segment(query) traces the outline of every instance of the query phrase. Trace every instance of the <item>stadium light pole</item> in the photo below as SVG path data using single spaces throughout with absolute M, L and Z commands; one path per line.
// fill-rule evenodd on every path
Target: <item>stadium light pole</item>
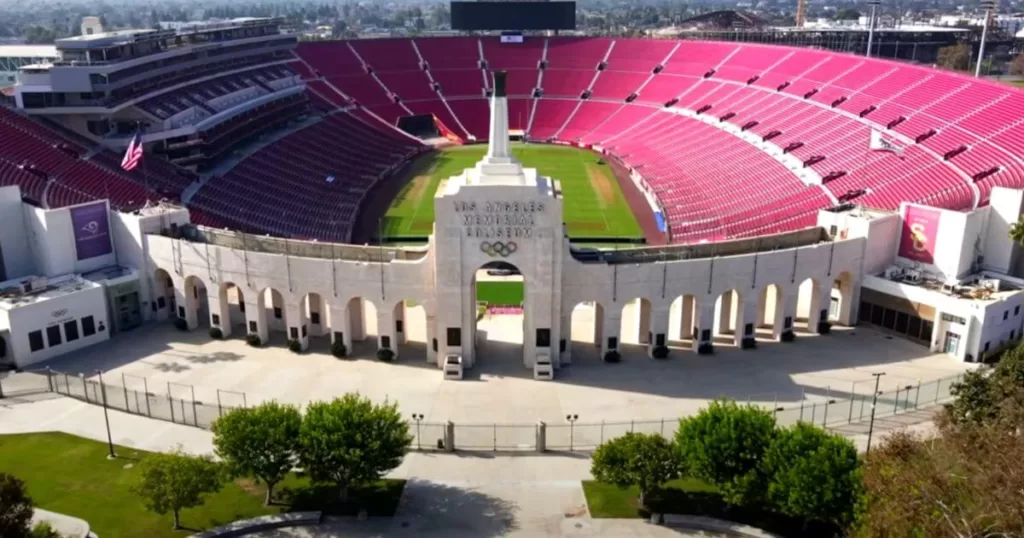
M 867 48 L 866 56 L 871 58 L 871 52 L 873 41 L 873 35 L 875 26 L 877 6 L 880 4 L 880 0 L 871 0 L 868 2 L 871 7 L 871 11 L 869 21 L 869 30 Z
M 979 52 L 976 65 L 975 76 L 976 78 L 980 77 L 980 72 L 984 55 L 986 36 L 987 38 L 987 28 L 989 20 L 990 19 L 995 8 L 995 0 L 982 0 L 981 5 L 985 11 L 983 22 L 981 39 L 979 47 Z

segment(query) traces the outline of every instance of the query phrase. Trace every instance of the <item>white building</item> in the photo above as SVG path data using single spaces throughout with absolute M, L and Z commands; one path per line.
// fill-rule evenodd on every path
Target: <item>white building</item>
M 187 209 L 165 206 L 109 216 L 110 251 L 82 245 L 82 212 L 95 211 L 95 204 L 51 211 L 26 206 L 19 212 L 17 191 L 0 189 L 0 262 L 9 278 L 81 274 L 106 288 L 106 310 L 114 330 L 133 321 L 132 314 L 150 320 L 183 319 L 188 328 L 216 327 L 224 334 L 240 333 L 258 336 L 265 345 L 279 332 L 305 349 L 311 337 L 328 337 L 350 349 L 376 325 L 376 346 L 394 351 L 405 341 L 405 318 L 413 302 L 425 312 L 427 347 L 423 360 L 441 367 L 453 358 L 466 369 L 474 366 L 480 341 L 476 284 L 483 270 L 513 272 L 524 281 L 522 361 L 525 368 L 549 361 L 556 368 L 572 361 L 569 335 L 574 309 L 584 303 L 593 315 L 593 344 L 606 354 L 626 342 L 645 344 L 649 356 L 680 348 L 708 354 L 719 344 L 754 349 L 757 337 L 788 341 L 801 335 L 829 332 L 831 324 L 870 323 L 962 360 L 975 360 L 1022 336 L 1021 281 L 1008 275 L 1021 274 L 1019 249 L 1006 235 L 1024 206 L 1023 192 L 996 188 L 992 206 L 963 214 L 906 203 L 898 214 L 851 207 L 819 212 L 817 227 L 775 235 L 714 243 L 607 251 L 573 248 L 564 231 L 560 182 L 523 167 L 510 154 L 503 77 L 495 80 L 488 153 L 476 166 L 441 183 L 435 196 L 435 225 L 426 245 L 418 248 L 371 247 L 288 240 L 191 226 Z M 18 365 L 35 364 L 29 332 L 47 329 L 22 306 L 26 321 L 0 321 L 0 335 L 13 344 Z M 79 295 L 66 292 L 46 295 L 42 312 L 73 311 Z M 81 247 L 96 255 L 82 260 Z
M 56 46 L 52 45 L 0 45 L 0 89 L 15 85 L 17 71 L 23 66 L 49 63 L 55 61 L 58 57 Z

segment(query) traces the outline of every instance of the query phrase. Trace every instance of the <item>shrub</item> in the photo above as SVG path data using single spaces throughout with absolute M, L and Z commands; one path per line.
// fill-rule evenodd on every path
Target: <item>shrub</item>
M 330 352 L 333 356 L 339 358 L 343 358 L 347 356 L 347 349 L 345 345 L 342 341 L 338 340 L 331 344 Z
M 611 363 L 619 363 L 621 360 L 621 356 L 618 350 L 612 349 L 607 351 L 606 351 L 603 358 L 604 362 Z
M 176 317 L 173 321 L 173 325 L 180 331 L 188 331 L 188 324 L 186 319 L 180 317 Z
M 714 353 L 714 345 L 710 342 L 705 342 L 698 345 L 698 354 L 705 355 L 709 355 Z
M 246 337 L 246 343 L 253 347 L 259 347 L 262 345 L 262 341 L 258 334 L 248 334 Z
M 791 330 L 785 330 L 781 335 L 781 342 L 793 342 L 795 339 L 795 333 Z
M 0 473 L 0 536 L 10 536 L 14 537 L 26 535 L 29 531 L 29 526 L 33 512 L 32 500 L 27 494 L 25 483 L 16 477 L 5 473 Z
M 741 349 L 754 349 L 757 347 L 755 338 L 751 337 L 744 337 L 741 342 Z
M 394 351 L 389 348 L 381 348 L 377 350 L 376 355 L 377 359 L 381 361 L 388 362 L 394 360 L 395 356 Z
M 29 538 L 62 538 L 62 535 L 51 527 L 49 523 L 42 521 L 32 529 L 29 535 Z
M 292 339 L 287 342 L 288 349 L 294 353 L 300 353 L 302 350 L 302 346 L 299 340 Z
M 634 485 L 638 486 L 640 505 L 645 506 L 650 494 L 666 482 L 678 476 L 679 468 L 678 454 L 670 442 L 658 434 L 643 434 L 630 432 L 601 444 L 593 454 L 591 472 L 596 480 L 623 488 Z
M 661 346 L 655 346 L 652 351 L 652 357 L 656 359 L 663 359 L 667 358 L 670 352 L 669 348 L 663 345 Z
M 221 328 L 217 327 L 211 327 L 209 331 L 210 337 L 214 339 L 223 339 L 223 332 Z

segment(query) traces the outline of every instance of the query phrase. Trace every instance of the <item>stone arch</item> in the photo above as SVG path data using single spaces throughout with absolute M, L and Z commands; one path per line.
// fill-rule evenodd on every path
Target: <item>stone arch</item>
M 378 307 L 371 299 L 357 296 L 348 299 L 345 304 L 345 314 L 347 318 L 347 334 L 345 338 L 352 344 L 348 346 L 351 354 L 362 356 L 372 356 L 375 352 L 379 342 L 368 342 L 371 337 L 376 341 L 379 335 L 378 324 Z
M 823 280 L 812 276 L 806 278 L 798 284 L 796 296 L 796 313 L 794 326 L 810 334 L 818 333 L 820 329 L 819 322 L 827 322 L 828 316 L 828 306 L 830 298 L 828 288 L 823 288 Z M 831 279 L 827 283 L 831 288 Z
M 177 312 L 174 281 L 169 272 L 162 268 L 157 268 L 152 275 L 152 284 L 150 288 L 152 291 L 152 300 L 156 307 L 154 311 L 157 320 L 164 320 L 176 316 Z
M 233 282 L 222 282 L 218 291 L 218 300 L 216 305 L 211 305 L 211 325 L 219 327 L 226 338 L 238 330 L 245 334 L 246 316 L 245 294 L 242 288 Z
M 652 322 L 653 308 L 652 301 L 644 297 L 636 297 L 624 303 L 621 308 L 621 317 L 619 330 L 620 350 L 626 345 L 634 345 L 648 347 L 653 338 L 653 326 Z
M 692 294 L 678 295 L 670 304 L 669 313 L 668 340 L 683 343 L 692 347 L 695 339 L 695 332 L 699 323 L 700 306 L 700 297 Z
M 401 299 L 394 304 L 391 311 L 391 318 L 394 342 L 393 347 L 403 356 L 413 357 L 417 359 L 426 358 L 427 350 L 430 345 L 430 338 L 428 338 L 428 306 L 419 300 L 411 299 Z
M 528 305 L 530 284 L 520 267 L 503 260 L 492 260 L 481 265 L 473 271 L 471 290 L 472 306 L 475 314 L 469 335 L 462 334 L 463 346 L 473 346 L 472 359 L 468 361 L 467 367 L 474 367 L 477 357 L 486 356 L 491 361 L 504 363 L 513 361 L 532 367 L 533 357 L 527 357 L 524 351 L 532 343 L 538 347 L 536 340 L 543 337 L 536 334 Z M 549 327 L 546 332 L 548 349 L 558 342 L 550 342 L 552 332 Z M 553 354 L 551 358 L 557 362 L 558 354 Z
M 769 335 L 774 339 L 778 340 L 784 329 L 784 325 L 786 306 L 786 298 L 784 285 L 777 283 L 772 283 L 765 286 L 758 291 L 758 301 L 755 319 L 755 331 L 765 336 Z
M 563 351 L 560 347 L 563 364 L 571 362 L 574 358 L 585 359 L 595 358 L 601 360 L 600 352 L 604 336 L 604 306 L 598 301 L 582 301 L 575 304 L 568 313 L 567 323 L 563 323 L 562 334 L 565 346 Z
M 744 296 L 738 289 L 733 288 L 722 292 L 715 300 L 715 315 L 713 323 L 713 332 L 716 337 L 726 337 L 738 346 L 744 336 L 753 336 L 752 329 L 748 331 L 745 309 Z
M 185 278 L 182 294 L 177 301 L 177 316 L 185 318 L 189 329 L 194 329 L 208 323 L 210 319 L 209 315 L 210 309 L 208 299 L 207 285 L 199 276 L 191 275 Z

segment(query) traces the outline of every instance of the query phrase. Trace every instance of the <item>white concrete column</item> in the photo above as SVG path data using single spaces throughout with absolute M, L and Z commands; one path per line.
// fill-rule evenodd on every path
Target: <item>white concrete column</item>
M 603 337 L 600 345 L 600 349 L 602 360 L 605 353 L 613 348 L 609 345 L 609 339 L 615 338 L 616 342 L 614 349 L 621 349 L 622 342 L 620 337 L 622 308 L 616 308 L 621 305 L 613 304 L 611 308 L 604 309 L 604 314 L 599 322 L 603 325 Z
M 691 295 L 684 295 L 681 301 L 680 326 L 680 340 L 693 340 L 695 298 Z
M 286 297 L 285 315 L 287 339 L 299 341 L 302 351 L 308 350 L 308 320 L 305 309 L 302 304 L 302 299 L 289 301 Z
M 572 309 L 567 312 L 563 312 L 561 316 L 561 332 L 560 337 L 565 339 L 564 351 L 557 353 L 560 364 L 571 364 L 572 360 L 571 354 L 572 350 Z M 556 349 L 561 349 L 561 342 L 552 342 Z
M 758 296 L 757 306 L 755 314 L 754 323 L 755 330 L 766 325 L 766 313 L 768 298 L 768 287 L 766 286 L 757 292 Z
M 309 296 L 303 300 L 304 304 L 304 309 L 308 322 L 308 331 L 310 336 L 322 336 L 329 333 L 329 324 L 327 320 L 327 311 L 325 299 L 318 294 Z M 314 313 L 318 315 L 318 323 L 313 323 Z
M 726 335 L 732 329 L 731 325 L 733 309 L 733 300 L 734 292 L 731 290 L 720 295 L 716 302 L 716 306 L 717 316 L 714 331 L 714 335 Z
M 859 298 L 861 286 L 857 283 L 851 282 L 842 282 L 838 290 L 840 303 L 838 319 L 838 323 L 848 326 L 856 325 L 859 315 Z
M 427 313 L 425 317 L 426 325 L 426 345 L 427 349 L 426 356 L 426 361 L 429 363 L 434 363 L 441 367 L 440 360 L 438 357 L 439 353 L 435 349 L 434 341 L 437 340 L 437 349 L 442 349 L 442 342 L 438 338 L 436 327 L 437 321 L 435 316 Z
M 226 338 L 232 334 L 232 326 L 230 314 L 230 306 L 226 293 L 220 293 L 219 285 L 216 290 L 208 290 L 207 300 L 208 300 L 210 320 L 210 326 L 220 328 L 223 336 Z
M 199 324 L 198 317 L 199 302 L 196 296 L 195 287 L 184 283 L 182 290 L 175 286 L 176 305 L 178 306 L 178 310 L 177 314 L 179 318 L 183 307 L 184 309 L 184 319 L 186 320 L 188 329 L 193 330 L 197 328 Z
M 652 309 L 650 301 L 641 298 L 638 302 L 638 316 L 637 320 L 638 330 L 638 343 L 642 344 L 646 344 L 650 347 L 652 328 L 651 315 L 652 317 Z
M 601 348 L 604 338 L 604 326 L 603 322 L 604 316 L 604 307 L 599 303 L 594 302 L 593 319 L 593 337 L 592 341 L 595 347 Z
M 396 346 L 404 344 L 407 342 L 407 337 L 408 329 L 405 325 L 405 312 L 406 306 L 404 300 L 395 305 L 393 313 L 393 321 L 396 337 Z M 402 331 L 398 333 L 397 326 L 397 322 L 402 321 Z
M 658 346 L 659 339 L 662 345 L 667 347 L 668 343 L 669 319 L 669 308 L 665 307 L 658 309 L 652 309 L 650 317 L 648 315 L 651 337 L 647 346 L 648 356 L 653 358 L 653 349 Z
M 795 332 L 795 323 L 797 311 L 798 295 L 798 290 L 794 288 L 790 293 L 783 295 L 781 307 L 777 309 L 778 314 L 776 326 L 773 329 L 773 336 L 780 339 L 782 334 L 787 331 Z
M 736 345 L 742 348 L 744 340 L 749 341 L 749 345 L 755 345 L 758 324 L 758 320 L 763 319 L 763 303 L 760 299 L 760 294 L 754 290 L 750 290 L 750 292 L 743 297 L 743 302 L 737 307 L 736 329 L 735 333 L 736 337 L 735 341 Z M 750 330 L 748 335 L 748 324 Z M 759 318 L 759 312 L 762 317 Z
M 329 307 L 326 327 L 329 332 L 331 343 L 334 344 L 340 336 L 347 353 L 352 354 L 352 335 L 349 328 L 348 313 L 346 305 L 331 303 Z
M 256 334 L 264 345 L 269 341 L 269 329 L 266 308 L 259 305 L 259 294 L 253 293 L 244 295 L 247 301 L 245 309 L 246 325 L 246 334 Z M 255 328 L 252 326 L 255 322 Z
M 710 296 L 698 302 L 699 307 L 695 313 L 695 329 L 697 333 L 697 337 L 693 343 L 693 352 L 698 352 L 701 344 L 707 344 L 713 346 L 714 327 L 716 316 L 716 312 L 715 297 Z
M 812 290 L 808 314 L 808 331 L 815 334 L 819 333 L 819 322 L 828 320 L 828 311 L 831 299 L 832 279 L 825 279 L 822 283 L 817 286 L 812 286 Z
M 399 354 L 397 334 L 395 329 L 394 316 L 395 309 L 383 307 L 377 309 L 377 323 L 378 329 L 377 344 L 378 350 L 387 347 L 394 352 L 394 359 L 397 360 Z

